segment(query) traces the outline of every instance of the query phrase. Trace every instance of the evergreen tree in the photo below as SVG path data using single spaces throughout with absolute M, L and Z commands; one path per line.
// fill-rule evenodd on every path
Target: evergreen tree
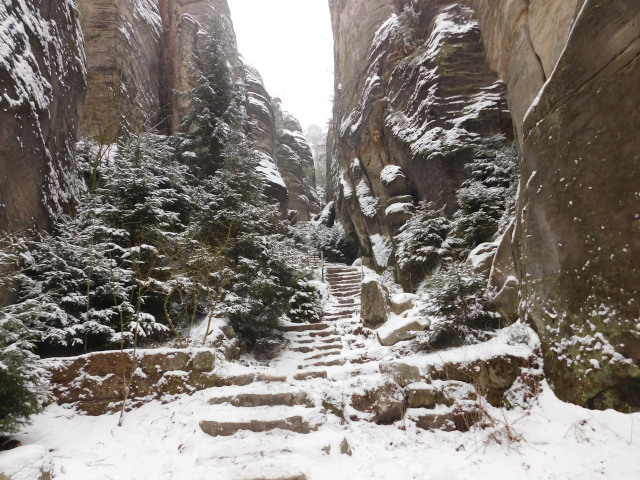
M 43 407 L 49 399 L 48 390 L 48 373 L 37 363 L 37 356 L 32 353 L 34 343 L 39 337 L 39 332 L 28 328 L 20 319 L 4 308 L 0 310 L 0 433 L 13 433 L 22 425 L 26 424 L 30 416 L 41 411 Z M 19 240 L 6 237 L 0 240 L 0 271 L 4 272 L 0 279 L 0 283 L 3 288 L 10 288 L 14 282 L 14 276 L 11 272 L 18 268 L 19 254 L 23 247 Z

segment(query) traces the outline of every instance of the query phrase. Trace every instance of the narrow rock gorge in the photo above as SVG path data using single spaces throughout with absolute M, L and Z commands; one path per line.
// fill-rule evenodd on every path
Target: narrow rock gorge
M 344 331 L 391 348 L 429 330 L 435 322 L 418 307 L 430 303 L 449 267 L 473 273 L 497 311 L 477 322 L 488 332 L 518 322 L 532 326 L 540 338 L 544 375 L 560 399 L 593 409 L 640 410 L 640 323 L 637 240 L 640 229 L 639 157 L 640 5 L 622 0 L 328 0 L 334 37 L 335 93 L 326 154 L 326 198 L 318 199 L 313 154 L 299 121 L 268 92 L 259 72 L 240 56 L 227 0 L 13 0 L 0 7 L 0 232 L 49 231 L 57 218 L 74 218 L 81 181 L 75 159 L 77 141 L 86 136 L 104 145 L 150 132 L 163 136 L 186 134 L 183 120 L 191 104 L 185 93 L 197 85 L 191 61 L 203 48 L 203 29 L 213 18 L 236 86 L 241 84 L 242 133 L 253 141 L 247 151 L 257 153 L 264 194 L 288 225 L 304 221 L 304 229 L 327 227 L 322 235 L 338 244 L 345 239 L 317 219 L 325 200 L 330 203 L 324 219 L 337 219 L 346 232 L 347 247 L 361 257 L 360 272 L 333 265 L 329 281 L 346 274 L 350 296 L 362 291 L 363 305 L 357 322 Z M 471 339 L 445 338 L 439 349 L 492 338 L 491 333 Z M 414 263 L 406 261 L 409 231 L 419 240 Z M 477 206 L 479 184 L 493 203 L 485 210 Z M 162 313 L 169 319 L 169 298 L 176 292 L 168 287 Z M 302 281 L 300 297 L 312 297 L 313 288 Z M 395 315 L 403 329 L 384 324 Z M 16 299 L 1 292 L 3 305 Z M 374 271 L 387 281 L 387 287 L 374 278 Z

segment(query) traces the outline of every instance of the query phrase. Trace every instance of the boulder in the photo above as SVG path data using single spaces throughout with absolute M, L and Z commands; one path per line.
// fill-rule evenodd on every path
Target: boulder
M 419 332 L 423 331 L 428 328 L 431 324 L 430 320 L 422 316 L 412 316 L 402 317 L 396 316 L 391 319 L 383 326 L 377 329 L 377 335 L 381 344 L 385 346 L 390 346 L 402 341 L 413 339 L 417 336 Z
M 402 387 L 405 387 L 411 383 L 418 382 L 422 379 L 419 367 L 398 362 L 381 362 L 379 366 L 380 372 L 389 376 Z
M 391 311 L 395 314 L 399 315 L 410 309 L 414 308 L 418 301 L 418 297 L 416 295 L 408 293 L 398 293 L 390 296 L 390 305 Z
M 361 393 L 353 393 L 351 400 L 353 408 L 359 411 L 371 414 L 371 420 L 377 424 L 390 424 L 403 418 L 406 407 L 406 397 L 402 388 L 396 382 L 390 381 L 371 389 L 368 389 Z
M 484 276 L 486 278 L 490 273 L 498 245 L 497 243 L 494 242 L 490 243 L 483 243 L 479 245 L 471 251 L 466 261 L 466 262 L 476 274 Z
M 388 289 L 372 276 L 367 276 L 362 280 L 361 293 L 361 318 L 364 325 L 370 328 L 374 328 L 383 324 L 387 321 L 390 311 L 388 300 L 389 296 Z

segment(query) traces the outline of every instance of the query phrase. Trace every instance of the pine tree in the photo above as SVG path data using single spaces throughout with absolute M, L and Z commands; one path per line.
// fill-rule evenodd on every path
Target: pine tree
M 0 433 L 13 433 L 22 425 L 27 423 L 31 415 L 39 413 L 49 399 L 48 388 L 48 373 L 39 365 L 37 356 L 32 353 L 34 342 L 39 339 L 39 332 L 28 328 L 19 318 L 13 315 L 7 307 L 0 309 Z M 9 272 L 14 272 L 18 266 L 20 251 L 24 249 L 22 242 L 18 239 L 5 237 L 0 242 L 0 270 L 4 273 L 0 280 L 4 288 L 10 288 L 10 284 L 14 283 L 14 275 Z

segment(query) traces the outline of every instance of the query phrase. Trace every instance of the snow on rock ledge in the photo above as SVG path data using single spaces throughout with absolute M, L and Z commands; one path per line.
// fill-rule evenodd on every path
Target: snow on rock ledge
M 47 365 L 52 374 L 53 393 L 59 405 L 74 404 L 77 408 L 91 415 L 99 415 L 118 410 L 122 404 L 125 386 L 130 385 L 128 406 L 137 407 L 150 400 L 168 398 L 176 394 L 190 393 L 210 387 L 224 385 L 225 381 L 212 372 L 215 362 L 215 357 L 211 350 L 205 349 L 177 350 L 165 349 L 137 350 L 133 364 L 133 350 L 126 350 L 123 355 L 118 351 L 100 352 L 69 358 L 48 360 Z

